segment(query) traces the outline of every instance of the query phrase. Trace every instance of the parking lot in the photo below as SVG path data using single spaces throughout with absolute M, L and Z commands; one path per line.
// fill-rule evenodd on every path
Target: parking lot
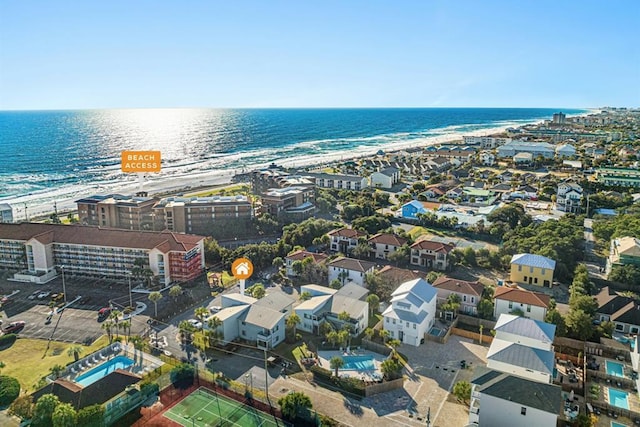
M 5 325 L 14 321 L 25 321 L 25 327 L 19 334 L 23 337 L 82 343 L 89 343 L 105 333 L 97 319 L 97 310 L 107 306 L 111 300 L 118 306 L 129 306 L 128 284 L 124 284 L 94 279 L 67 277 L 64 285 L 68 303 L 81 297 L 61 313 L 56 313 L 47 321 L 51 311 L 52 296 L 63 293 L 62 279 L 58 278 L 44 285 L 18 282 L 7 280 L 11 275 L 4 270 L 0 275 L 0 295 L 11 295 L 0 309 L 0 317 Z M 131 334 L 141 334 L 147 327 L 147 316 L 139 315 L 132 320 Z M 147 295 L 132 293 L 134 306 L 137 300 L 148 303 Z M 64 296 L 60 296 L 52 303 L 59 305 L 64 304 Z

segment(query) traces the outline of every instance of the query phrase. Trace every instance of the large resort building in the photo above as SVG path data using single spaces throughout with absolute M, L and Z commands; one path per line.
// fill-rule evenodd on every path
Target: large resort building
M 118 194 L 102 195 L 94 195 L 76 201 L 78 212 L 79 222 L 84 225 L 88 225 L 133 230 L 149 230 L 153 228 L 153 207 L 158 201 L 158 199 L 147 197 L 147 193 L 137 193 L 136 196 L 127 196 Z
M 17 280 L 43 283 L 57 276 L 59 268 L 68 274 L 114 279 L 128 279 L 137 259 L 142 259 L 162 284 L 192 280 L 200 275 L 205 267 L 203 245 L 204 237 L 195 235 L 167 232 L 147 232 L 112 229 L 76 225 L 72 226 L 55 224 L 22 223 L 18 224 L 0 224 L 0 267 L 21 270 L 13 276 Z

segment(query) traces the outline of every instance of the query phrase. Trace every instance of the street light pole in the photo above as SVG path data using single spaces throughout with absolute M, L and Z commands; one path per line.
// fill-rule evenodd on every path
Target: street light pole
M 67 297 L 65 279 L 65 274 L 64 272 L 65 266 L 63 265 L 60 266 L 62 273 L 62 280 L 63 292 L 63 296 L 65 304 L 67 303 Z

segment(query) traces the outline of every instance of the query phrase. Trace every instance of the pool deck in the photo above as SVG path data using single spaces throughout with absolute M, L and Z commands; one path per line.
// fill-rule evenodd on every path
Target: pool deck
M 161 360 L 149 354 L 137 349 L 131 344 L 114 343 L 81 359 L 77 362 L 70 364 L 60 377 L 71 381 L 89 371 L 118 356 L 126 356 L 135 362 L 125 370 L 142 376 L 149 372 L 164 364 Z
M 373 356 L 375 369 L 373 370 L 362 371 L 358 370 L 339 370 L 339 374 L 349 374 L 356 377 L 365 372 L 371 374 L 376 373 L 381 374 L 380 365 L 387 358 L 384 355 L 364 349 L 351 349 L 348 353 L 346 350 L 342 351 L 318 351 L 318 365 L 325 369 L 332 370 L 330 366 L 330 359 L 336 356 L 340 357 L 351 356 Z

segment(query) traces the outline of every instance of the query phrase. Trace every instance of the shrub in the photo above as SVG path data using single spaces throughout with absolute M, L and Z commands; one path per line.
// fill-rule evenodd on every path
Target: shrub
M 20 385 L 17 379 L 9 376 L 0 375 L 0 406 L 7 406 L 11 404 L 19 395 L 20 391 Z
M 156 383 L 146 382 L 141 385 L 140 388 L 141 393 L 146 395 L 157 394 L 159 393 L 159 385 Z
M 17 334 L 8 334 L 0 336 L 0 348 L 4 348 L 9 347 L 15 342 L 17 338 Z
M 195 375 L 195 371 L 194 367 L 190 364 L 186 363 L 182 363 L 176 367 L 171 370 L 170 374 L 171 382 L 178 388 L 184 389 L 188 387 L 193 384 L 194 379 Z

